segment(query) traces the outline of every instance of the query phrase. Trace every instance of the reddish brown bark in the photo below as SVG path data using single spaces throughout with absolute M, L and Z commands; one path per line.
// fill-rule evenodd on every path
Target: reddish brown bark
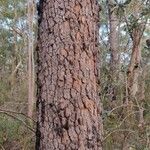
M 37 123 L 36 146 L 36 150 L 55 150 L 53 149 L 62 150 L 102 150 L 101 142 L 102 124 L 100 117 L 100 103 L 98 93 L 99 92 L 97 83 L 99 76 L 99 72 L 98 65 L 99 67 L 98 52 L 98 33 L 99 7 L 96 1 L 86 0 L 78 0 L 80 1 L 73 0 L 69 1 L 69 0 L 46 0 L 40 2 L 39 15 L 39 31 L 37 51 L 37 90 L 38 88 L 37 97 L 37 111 L 38 119 Z

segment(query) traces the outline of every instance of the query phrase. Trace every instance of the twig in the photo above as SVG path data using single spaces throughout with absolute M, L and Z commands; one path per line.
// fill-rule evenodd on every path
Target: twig
M 3 111 L 0 111 L 0 113 L 3 113 L 7 115 L 8 116 L 12 117 L 12 118 L 17 120 L 21 122 L 23 122 L 21 123 L 31 131 L 34 133 L 35 133 L 35 130 L 29 126 L 22 120 L 13 115 Z
M 5 110 L 0 108 L 0 112 L 4 112 L 17 114 L 22 115 L 31 120 L 35 123 L 36 123 L 36 121 L 32 119 L 32 118 L 28 116 L 23 113 L 10 110 Z
M 4 150 L 6 149 L 0 144 L 1 149 Z
M 128 104 L 124 105 L 125 104 L 118 106 L 112 109 L 109 113 L 109 115 L 114 111 L 117 109 L 124 107 L 130 106 Z M 139 108 L 139 106 L 137 105 L 132 105 L 135 107 Z
M 134 112 L 129 113 L 125 118 L 124 116 L 124 118 L 118 126 L 119 128 L 127 118 L 132 115 L 139 112 L 140 111 L 136 111 Z
M 127 132 L 134 133 L 135 135 L 135 131 L 127 129 L 117 129 L 113 131 L 106 135 L 103 139 L 104 142 L 111 134 L 112 134 L 116 132 Z

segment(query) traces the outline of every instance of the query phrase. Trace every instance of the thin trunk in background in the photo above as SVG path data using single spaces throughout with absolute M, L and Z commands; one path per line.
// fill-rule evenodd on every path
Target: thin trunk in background
M 31 117 L 33 116 L 34 100 L 34 54 L 33 56 L 34 48 L 34 38 L 33 34 L 34 30 L 33 24 L 34 26 L 34 15 L 35 9 L 34 0 L 28 0 L 28 116 Z
M 127 79 L 128 83 L 127 82 L 128 86 L 128 90 L 129 98 L 131 97 L 135 97 L 136 94 L 138 90 L 138 78 L 140 71 L 139 73 L 141 66 L 141 52 L 140 43 L 143 32 L 143 29 L 141 32 L 141 30 L 143 27 L 143 25 L 139 25 L 138 27 L 134 28 L 131 34 L 132 36 L 133 45 L 132 47 L 132 51 L 130 63 L 128 69 L 127 75 L 128 81 Z
M 14 86 L 17 80 L 17 76 L 18 68 L 17 69 L 18 61 L 18 51 L 17 38 L 17 34 L 14 30 L 13 32 L 14 42 L 14 48 L 12 54 L 13 58 L 12 67 L 12 72 L 10 78 L 11 87 L 11 91 L 12 95 L 13 93 Z M 13 27 L 15 28 L 17 24 L 17 17 L 18 19 L 17 12 L 16 4 L 14 1 L 14 17 L 13 21 L 14 19 L 13 23 Z
M 119 25 L 119 20 L 117 14 L 117 12 L 114 6 L 114 2 L 111 0 L 107 0 L 108 13 L 109 23 L 110 30 L 109 33 L 109 43 L 111 56 L 110 61 L 110 70 L 109 75 L 110 73 L 109 78 L 110 76 L 109 80 L 110 84 L 109 85 L 109 97 L 111 101 L 116 100 L 116 85 L 119 69 L 119 61 L 118 63 L 119 59 L 118 57 L 119 55 L 119 35 L 118 37 L 119 33 L 119 29 L 118 31 Z
M 129 114 L 127 115 L 131 114 L 128 118 L 126 122 L 124 122 L 125 128 L 134 128 L 134 124 L 135 124 L 137 120 L 140 127 L 144 122 L 143 111 L 142 102 L 140 98 L 138 96 L 138 91 L 142 90 L 140 86 L 139 88 L 139 78 L 141 74 L 142 69 L 141 46 L 141 41 L 143 34 L 145 28 L 146 22 L 138 23 L 139 22 L 135 22 L 139 19 L 137 18 L 138 14 L 137 15 L 135 10 L 135 14 L 133 16 L 135 20 L 134 22 L 130 22 L 130 26 L 129 27 L 129 22 L 126 21 L 128 27 L 129 33 L 131 37 L 132 41 L 132 50 L 130 62 L 128 67 L 127 76 L 127 87 L 126 91 L 125 102 L 127 105 L 127 106 L 124 110 L 124 115 Z M 128 140 L 127 140 L 123 142 L 123 150 L 125 150 L 128 148 L 129 142 Z M 132 137 L 128 135 L 128 139 L 130 139 Z M 124 133 L 125 137 L 127 136 L 126 132 L 125 134 Z
M 119 35 L 118 31 L 119 27 L 119 20 L 118 18 L 116 8 L 115 10 L 113 2 L 112 0 L 108 0 L 107 2 L 108 6 L 109 23 L 110 30 L 109 37 L 110 50 L 111 54 L 110 67 L 110 72 L 112 80 L 114 80 L 115 81 L 117 76 L 118 70 L 118 65 L 119 67 L 118 63 L 119 49 L 118 51 L 119 47 L 119 40 L 118 42 L 119 38 L 118 35 Z
M 133 15 L 131 16 L 132 18 L 129 22 L 126 17 L 125 15 L 125 20 L 127 25 L 128 31 L 132 40 L 132 50 L 130 62 L 128 67 L 127 76 L 128 95 L 128 100 L 132 99 L 131 102 L 134 99 L 138 91 L 138 79 L 140 74 L 142 61 L 141 54 L 141 41 L 145 28 L 147 21 L 147 19 L 145 19 L 141 21 L 140 20 L 139 10 L 140 4 L 142 5 L 142 2 L 138 3 L 134 2 L 135 6 Z

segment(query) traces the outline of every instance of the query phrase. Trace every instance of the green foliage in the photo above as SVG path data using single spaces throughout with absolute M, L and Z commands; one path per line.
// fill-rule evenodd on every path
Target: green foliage
M 145 24 L 145 29 L 141 41 L 140 46 L 142 54 L 141 62 L 140 67 L 140 75 L 138 79 L 138 86 L 139 90 L 133 102 L 135 108 L 128 112 L 125 105 L 127 86 L 127 72 L 131 57 L 132 53 L 132 42 L 131 35 L 133 31 L 137 30 L 138 32 L 142 32 L 141 24 L 144 24 L 149 17 L 149 4 L 145 6 L 145 1 L 143 2 L 140 0 L 128 0 L 123 2 L 115 0 L 113 7 L 113 11 L 115 11 L 118 16 L 119 24 L 117 29 L 119 36 L 119 43 L 117 51 L 120 59 L 119 63 L 118 73 L 118 77 L 116 81 L 110 78 L 112 75 L 110 71 L 110 67 L 111 57 L 109 49 L 109 40 L 105 43 L 101 39 L 101 58 L 102 62 L 101 67 L 101 98 L 103 105 L 103 111 L 104 135 L 104 142 L 103 140 L 104 149 L 109 150 L 118 150 L 123 149 L 123 144 L 128 144 L 129 147 L 126 149 L 136 150 L 140 150 L 149 149 L 149 137 L 150 111 L 150 73 L 148 70 L 150 70 L 150 63 L 149 59 L 150 55 L 150 50 L 146 46 L 146 40 L 149 39 L 150 34 L 149 29 L 149 24 Z M 109 38 L 109 19 L 107 12 L 108 10 L 104 9 L 104 12 L 102 13 L 105 25 L 108 29 L 105 29 L 103 25 L 101 26 L 102 30 L 101 35 L 104 39 Z M 144 123 L 141 125 L 139 122 L 139 106 L 144 109 L 143 115 L 144 119 Z M 116 100 L 112 101 L 112 96 L 113 94 L 111 89 L 115 89 L 116 95 Z M 140 96 L 142 89 L 144 93 L 142 101 Z M 108 31 L 105 35 L 103 30 L 104 30 Z M 144 90 L 141 88 L 144 84 Z M 145 74 L 143 70 L 146 70 Z
M 10 99 L 10 95 L 8 94 L 10 91 L 10 87 L 6 82 L 2 81 L 0 81 L 0 105 L 4 104 L 4 102 L 8 101 Z
M 4 115 L 6 114 L 1 113 L 0 116 L 1 121 L 0 122 L 0 143 L 1 147 L 2 145 L 7 149 L 17 148 L 18 149 L 24 149 L 26 150 L 33 149 L 35 140 L 34 142 L 33 134 L 28 131 L 22 124 L 22 122 L 18 121 L 10 116 Z M 19 117 L 18 115 L 17 117 Z
M 34 139 L 33 134 L 24 124 L 27 124 L 28 126 L 28 119 L 23 116 L 8 112 L 8 114 L 3 113 L 1 110 L 9 110 L 19 112 L 26 114 L 27 108 L 27 68 L 27 57 L 28 59 L 26 48 L 27 50 L 27 42 L 26 44 L 27 38 L 27 10 L 26 12 L 27 6 L 27 0 L 0 0 L 0 64 L 0 122 L 0 149 L 22 149 L 26 150 L 33 149 L 34 143 Z M 14 118 L 16 117 L 23 121 L 24 123 Z M 17 67 L 18 64 L 20 64 L 18 68 Z
M 20 131 L 19 130 L 21 124 L 20 123 L 20 122 L 17 121 L 10 118 L 9 118 L 5 115 L 0 114 L 0 121 L 1 119 L 0 124 L 0 143 L 1 145 L 7 141 L 18 140 L 19 138 L 19 132 L 22 132 Z

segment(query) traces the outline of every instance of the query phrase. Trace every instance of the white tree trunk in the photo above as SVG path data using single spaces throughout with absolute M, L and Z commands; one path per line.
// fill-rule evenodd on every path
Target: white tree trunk
M 32 117 L 33 113 L 34 101 L 34 58 L 33 54 L 34 48 L 34 38 L 33 34 L 34 16 L 35 8 L 34 4 L 34 0 L 28 0 L 28 116 L 31 117 Z

